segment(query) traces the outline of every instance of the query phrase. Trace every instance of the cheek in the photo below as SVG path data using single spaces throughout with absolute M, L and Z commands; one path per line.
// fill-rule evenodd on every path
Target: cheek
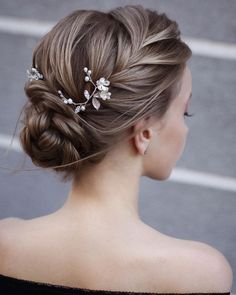
M 189 129 L 184 123 L 179 126 L 178 130 L 176 130 L 176 137 L 175 135 L 176 143 L 176 149 L 178 149 L 179 157 L 183 151 L 184 147 L 185 147 L 186 139 L 188 132 Z
M 165 137 L 165 144 L 166 148 L 168 147 L 169 154 L 171 152 L 174 158 L 176 155 L 181 153 L 183 149 L 185 144 L 186 138 L 188 131 L 188 127 L 186 126 L 184 121 L 174 121 L 170 123 L 166 130 Z
M 149 156 L 148 154 L 149 159 L 146 168 L 147 171 L 151 171 L 155 174 L 149 174 L 155 179 L 164 179 L 168 178 L 174 165 L 181 155 L 185 145 L 186 136 L 189 128 L 185 124 L 185 122 L 181 122 L 181 120 L 176 121 L 172 120 L 174 121 L 168 123 L 163 130 L 158 132 L 156 137 L 152 139 L 149 149 Z

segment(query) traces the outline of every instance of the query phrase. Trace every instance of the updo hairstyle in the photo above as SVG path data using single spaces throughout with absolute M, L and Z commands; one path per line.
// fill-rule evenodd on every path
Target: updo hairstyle
M 72 178 L 88 163 L 99 163 L 115 144 L 133 137 L 132 126 L 143 117 L 153 116 L 160 120 L 177 94 L 177 83 L 181 78 L 187 61 L 192 53 L 190 49 L 180 38 L 180 31 L 176 22 L 169 19 L 165 13 L 161 13 L 147 9 L 140 5 L 128 5 L 123 7 L 118 7 L 106 12 L 94 10 L 77 10 L 62 19 L 45 35 L 38 42 L 33 52 L 32 67 L 37 67 L 45 79 L 27 81 L 24 88 L 28 100 L 24 107 L 24 116 L 21 122 L 23 125 L 20 131 L 20 142 L 23 149 L 36 166 L 52 169 L 62 175 L 62 180 L 66 181 Z M 94 88 L 92 84 L 85 81 L 84 66 L 93 71 L 91 75 L 94 82 L 103 76 L 110 81 L 109 90 L 111 94 L 111 100 L 100 100 L 101 105 L 98 111 L 89 102 L 86 106 L 86 110 L 76 114 L 72 105 L 64 104 L 57 92 L 60 88 L 66 97 L 71 97 L 76 102 L 85 102 L 84 92 L 86 88 L 91 94 Z

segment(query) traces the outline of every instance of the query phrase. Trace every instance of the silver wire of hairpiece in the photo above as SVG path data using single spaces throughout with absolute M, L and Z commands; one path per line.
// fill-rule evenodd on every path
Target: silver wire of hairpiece
M 58 94 L 65 104 L 72 104 L 77 106 L 73 112 L 77 113 L 86 109 L 86 105 L 91 98 L 92 98 L 92 104 L 93 106 L 97 111 L 100 107 L 100 101 L 97 99 L 100 98 L 104 100 L 109 100 L 111 97 L 111 92 L 109 92 L 109 88 L 108 87 L 106 87 L 110 85 L 110 81 L 102 77 L 94 83 L 91 77 L 91 73 L 93 72 L 86 67 L 84 67 L 84 72 L 87 74 L 84 79 L 87 82 L 91 82 L 95 87 L 91 95 L 88 91 L 89 90 L 84 90 L 84 95 L 87 101 L 82 103 L 75 103 L 72 98 L 66 98 L 63 94 L 61 90 L 58 90 Z M 44 76 L 38 71 L 37 66 L 35 68 L 33 67 L 29 70 L 27 69 L 28 78 L 29 78 L 31 82 L 33 79 L 36 80 L 43 80 Z
M 111 98 L 111 92 L 109 92 L 109 88 L 106 86 L 109 86 L 111 82 L 103 77 L 96 81 L 96 85 L 95 85 L 91 77 L 91 73 L 93 72 L 86 67 L 84 67 L 84 72 L 88 75 L 86 75 L 84 80 L 87 82 L 91 82 L 95 87 L 91 95 L 88 91 L 89 90 L 84 90 L 84 95 L 87 101 L 82 103 L 75 103 L 72 98 L 67 98 L 63 95 L 61 90 L 58 90 L 58 94 L 65 104 L 70 104 L 77 105 L 77 106 L 73 112 L 77 113 L 86 109 L 86 105 L 91 98 L 92 98 L 92 104 L 93 106 L 97 111 L 100 107 L 100 103 L 98 99 L 99 98 L 106 100 Z
M 31 68 L 29 71 L 27 68 L 27 73 L 28 77 L 30 80 L 31 82 L 34 78 L 34 80 L 43 80 L 44 77 L 43 76 L 37 69 L 38 68 L 31 67 Z

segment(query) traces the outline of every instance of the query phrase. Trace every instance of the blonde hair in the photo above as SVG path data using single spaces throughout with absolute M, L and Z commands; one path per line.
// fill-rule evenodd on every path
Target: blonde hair
M 44 80 L 26 82 L 24 89 L 28 100 L 24 108 L 23 126 L 20 132 L 20 142 L 25 153 L 29 155 L 36 166 L 53 169 L 61 175 L 64 182 L 70 179 L 87 163 L 99 163 L 115 144 L 133 136 L 132 127 L 136 122 L 142 118 L 153 115 L 160 119 L 162 118 L 176 94 L 175 87 L 181 77 L 187 61 L 192 53 L 190 49 L 180 38 L 180 32 L 177 23 L 167 17 L 165 13 L 161 13 L 147 9 L 140 5 L 127 5 L 123 7 L 118 7 L 106 12 L 94 10 L 76 10 L 61 20 L 44 36 L 40 39 L 33 52 L 32 66 L 38 68 L 39 72 L 43 74 Z M 94 82 L 103 76 L 110 81 L 109 91 L 111 92 L 111 99 L 106 101 L 100 100 L 101 106 L 99 110 L 87 105 L 86 110 L 76 114 L 71 106 L 63 103 L 59 98 L 57 90 L 61 89 L 64 95 L 72 98 L 76 102 L 85 102 L 84 93 L 85 88 L 92 94 L 92 84 L 84 81 L 84 66 L 92 70 L 92 77 Z

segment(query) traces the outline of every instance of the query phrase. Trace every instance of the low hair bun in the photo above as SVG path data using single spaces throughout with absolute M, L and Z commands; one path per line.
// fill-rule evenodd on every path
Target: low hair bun
M 85 153 L 85 151 L 90 149 L 90 145 L 86 137 L 85 129 L 79 123 L 72 111 L 68 112 L 68 107 L 63 105 L 63 103 L 53 94 L 48 91 L 43 93 L 42 87 L 38 87 L 37 83 L 25 85 L 25 90 L 29 99 L 29 101 L 24 110 L 23 127 L 20 132 L 19 136 L 21 145 L 24 151 L 28 154 L 35 165 L 44 168 L 49 168 L 55 166 L 59 166 L 80 160 Z M 67 172 L 62 175 L 62 179 L 67 180 L 71 172 L 79 169 L 80 162 L 68 166 L 53 168 L 56 172 Z

